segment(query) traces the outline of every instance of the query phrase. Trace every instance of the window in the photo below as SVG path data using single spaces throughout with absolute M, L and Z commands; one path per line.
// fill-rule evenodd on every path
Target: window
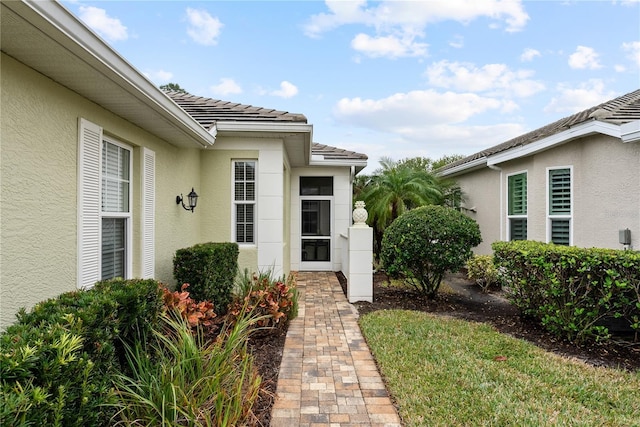
M 571 168 L 562 168 L 558 169 L 548 169 L 548 241 L 561 245 L 570 245 L 572 241 L 571 229 L 572 209 Z
M 256 161 L 233 161 L 233 180 L 234 184 L 233 189 L 235 236 L 235 242 L 240 243 L 251 244 L 255 243 L 256 186 Z
M 527 173 L 524 172 L 508 176 L 508 220 L 509 240 L 527 240 Z
M 128 255 L 129 228 L 131 219 L 130 200 L 131 170 L 131 150 L 119 144 L 105 140 L 102 144 L 101 222 L 102 235 L 101 240 L 101 279 L 104 280 L 116 277 L 128 277 L 127 265 Z
M 140 148 L 140 191 L 141 211 L 139 251 L 141 270 L 135 274 L 132 270 L 132 230 L 134 226 L 132 216 L 133 160 L 134 152 L 132 148 L 109 138 L 103 137 L 103 129 L 98 125 L 81 118 L 79 122 L 78 167 L 78 247 L 77 251 L 78 257 L 77 284 L 78 288 L 90 288 L 99 280 L 118 276 L 129 278 L 137 275 L 150 279 L 154 275 L 155 173 L 155 153 L 145 148 Z

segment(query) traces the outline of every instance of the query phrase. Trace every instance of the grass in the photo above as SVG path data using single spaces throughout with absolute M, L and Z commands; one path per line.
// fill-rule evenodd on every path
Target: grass
M 596 368 L 546 352 L 531 344 L 502 334 L 487 325 L 436 316 L 422 312 L 395 310 L 374 312 L 363 316 L 360 320 L 362 331 L 387 382 L 389 391 L 398 405 L 403 424 L 409 426 L 640 426 L 640 372 L 632 373 L 614 369 Z

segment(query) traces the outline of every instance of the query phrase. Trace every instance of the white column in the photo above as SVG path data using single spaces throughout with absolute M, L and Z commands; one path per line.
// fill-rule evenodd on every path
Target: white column
M 347 297 L 349 302 L 364 301 L 373 302 L 373 229 L 366 225 L 367 212 L 364 208 L 364 202 L 359 202 L 356 202 L 356 208 L 353 215 L 355 224 L 348 229 L 348 245 L 349 255 L 347 279 Z

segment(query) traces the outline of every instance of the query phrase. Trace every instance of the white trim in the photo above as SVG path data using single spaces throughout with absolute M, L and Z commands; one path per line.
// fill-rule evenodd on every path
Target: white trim
M 621 138 L 624 143 L 639 142 L 640 140 L 640 120 L 637 120 L 623 124 L 620 126 L 621 130 Z
M 492 155 L 487 158 L 487 165 L 494 165 L 536 153 L 570 141 L 579 138 L 593 134 L 599 133 L 617 138 L 621 138 L 620 126 L 613 124 L 597 121 L 589 121 L 576 126 L 567 130 L 525 145 L 517 147 Z
M 467 172 L 471 170 L 476 169 L 487 166 L 487 157 L 482 157 L 477 159 L 476 159 L 466 163 L 456 166 L 450 168 L 438 173 L 438 175 L 443 177 L 450 176 L 454 176 L 460 173 Z
M 574 202 L 574 180 L 573 165 L 566 165 L 564 166 L 555 166 L 546 168 L 546 241 L 547 243 L 551 242 L 551 234 L 552 230 L 551 223 L 552 219 L 569 219 L 569 246 L 573 246 L 573 224 Z M 563 169 L 569 169 L 570 177 L 570 215 L 550 215 L 550 181 L 549 179 L 550 171 L 555 170 L 560 170 Z
M 506 192 L 505 196 L 506 203 L 506 207 L 505 211 L 506 215 L 506 241 L 511 241 L 511 234 L 510 219 L 527 219 L 527 237 L 528 235 L 528 216 L 529 206 L 528 208 L 529 200 L 529 183 L 528 170 L 520 170 L 520 171 L 507 174 L 505 178 L 506 186 Z M 510 215 L 509 212 L 510 207 L 509 202 L 509 178 L 516 175 L 520 175 L 525 173 L 526 177 L 526 195 L 527 205 L 526 214 L 522 215 Z
M 143 147 L 141 151 L 141 187 L 141 219 L 140 223 L 141 233 L 141 277 L 147 279 L 154 278 L 155 274 L 155 152 L 147 148 Z
M 231 242 L 235 242 L 241 247 L 258 247 L 258 202 L 259 164 L 258 159 L 253 158 L 251 159 L 232 159 L 231 162 L 231 229 Z M 235 164 L 238 162 L 253 162 L 255 165 L 254 175 L 255 173 L 254 186 L 254 201 L 235 201 Z M 236 215 L 236 204 L 254 204 L 254 240 L 252 243 L 240 242 L 236 242 L 236 232 L 237 228 Z
M 264 132 L 307 133 L 311 135 L 313 130 L 313 125 L 305 123 L 289 122 L 251 122 L 233 121 L 235 122 L 216 121 L 215 127 L 218 129 L 216 133 L 225 132 Z

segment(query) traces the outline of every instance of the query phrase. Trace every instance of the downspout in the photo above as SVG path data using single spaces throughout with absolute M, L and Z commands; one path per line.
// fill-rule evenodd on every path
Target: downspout
M 500 231 L 500 240 L 506 240 L 504 232 L 504 225 L 505 221 L 503 221 L 504 204 L 503 177 L 503 171 L 500 167 L 493 165 L 487 164 L 488 168 L 492 170 L 499 171 L 500 173 L 500 199 L 499 206 L 500 204 L 500 209 L 498 217 L 499 217 Z

